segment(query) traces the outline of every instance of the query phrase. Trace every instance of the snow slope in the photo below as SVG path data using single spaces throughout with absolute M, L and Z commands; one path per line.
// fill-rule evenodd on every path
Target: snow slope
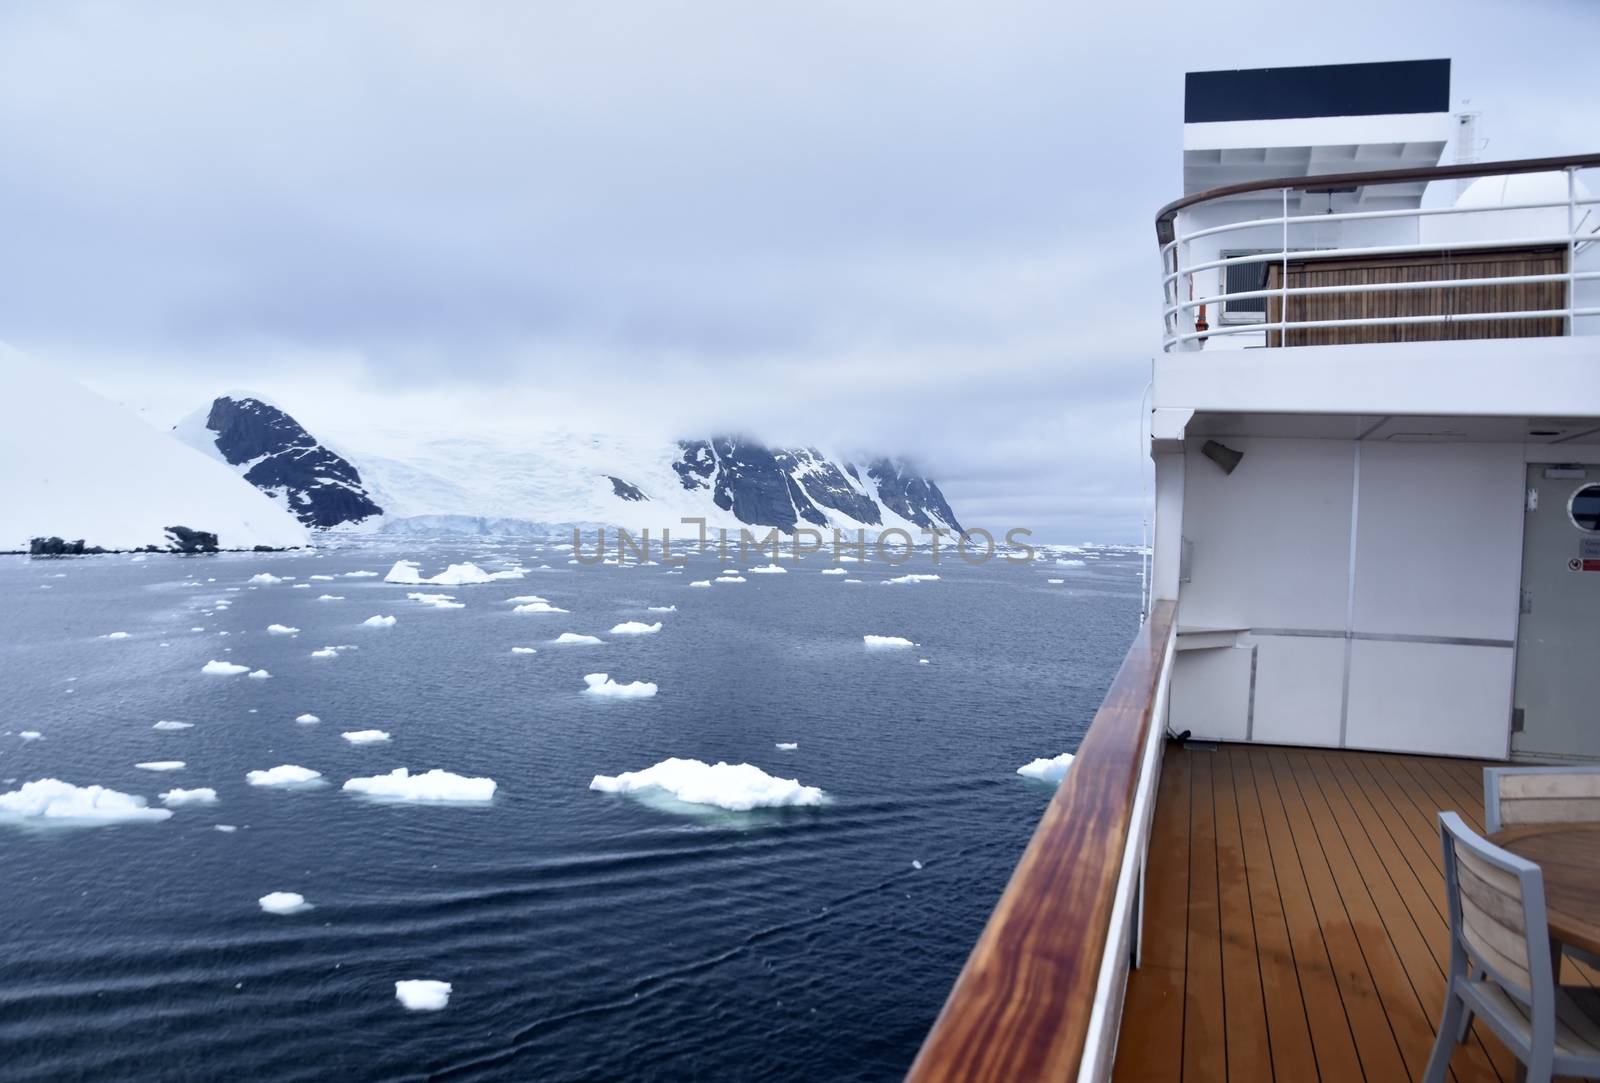
M 166 527 L 177 525 L 217 534 L 220 548 L 287 547 L 306 545 L 306 531 L 293 517 L 219 461 L 210 459 L 151 426 L 132 413 L 14 350 L 0 346 L 0 501 L 0 550 L 27 550 L 31 537 L 56 536 L 110 549 L 169 546 Z

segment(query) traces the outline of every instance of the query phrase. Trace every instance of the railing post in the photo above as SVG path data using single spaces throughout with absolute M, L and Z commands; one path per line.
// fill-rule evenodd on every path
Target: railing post
M 1570 338 L 1574 333 L 1574 318 L 1573 313 L 1576 307 L 1575 274 L 1576 248 L 1576 206 L 1575 202 L 1576 180 L 1576 167 L 1570 166 L 1565 169 L 1567 184 L 1567 221 L 1568 257 L 1566 263 L 1566 281 L 1564 326 L 1566 335 Z
M 1279 333 L 1280 338 L 1279 347 L 1288 347 L 1287 336 L 1289 293 L 1289 199 L 1290 189 L 1285 186 L 1282 190 L 1282 247 L 1281 280 L 1280 284 L 1281 294 L 1279 323 L 1283 326 Z

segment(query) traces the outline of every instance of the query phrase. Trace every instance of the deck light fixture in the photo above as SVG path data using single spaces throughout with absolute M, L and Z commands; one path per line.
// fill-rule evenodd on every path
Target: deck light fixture
M 1244 453 L 1226 446 L 1214 440 L 1208 440 L 1203 445 L 1201 449 L 1202 454 L 1213 461 L 1227 474 L 1231 475 L 1242 460 Z

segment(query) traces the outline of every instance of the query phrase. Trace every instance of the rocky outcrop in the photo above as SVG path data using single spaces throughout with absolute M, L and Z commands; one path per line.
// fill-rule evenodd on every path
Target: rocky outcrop
M 323 528 L 356 523 L 382 514 L 382 508 L 371 498 L 356 467 L 321 444 L 286 412 L 255 397 L 222 396 L 214 400 L 203 424 L 217 453 L 257 488 L 281 501 L 305 526 Z

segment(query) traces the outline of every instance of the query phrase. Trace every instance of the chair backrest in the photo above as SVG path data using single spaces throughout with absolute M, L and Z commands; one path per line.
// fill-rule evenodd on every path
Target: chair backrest
M 1453 948 L 1463 951 L 1473 970 L 1483 970 L 1494 981 L 1537 1015 L 1554 1011 L 1552 965 L 1542 877 L 1539 866 L 1490 843 L 1474 832 L 1453 811 L 1439 814 Z
M 1600 822 L 1600 765 L 1586 766 L 1488 768 L 1484 770 L 1486 829 L 1491 835 L 1505 827 L 1542 823 Z

